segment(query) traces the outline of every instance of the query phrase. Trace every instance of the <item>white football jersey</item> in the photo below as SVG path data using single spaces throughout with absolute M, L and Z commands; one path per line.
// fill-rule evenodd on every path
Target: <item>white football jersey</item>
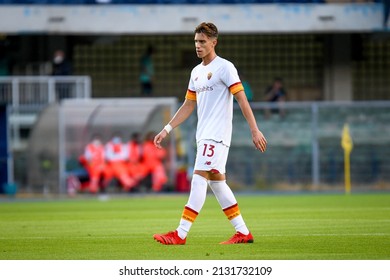
M 207 139 L 221 142 L 230 147 L 232 131 L 233 107 L 233 95 L 244 89 L 239 78 L 237 70 L 231 62 L 218 56 L 211 62 L 205 66 L 201 64 L 198 65 L 192 70 L 186 97 L 188 99 L 197 101 L 197 114 L 198 120 L 196 136 L 196 142 Z

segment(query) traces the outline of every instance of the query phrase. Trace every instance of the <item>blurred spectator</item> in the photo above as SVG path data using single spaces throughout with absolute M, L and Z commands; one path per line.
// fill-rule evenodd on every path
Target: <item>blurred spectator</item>
M 72 68 L 70 62 L 66 59 L 64 51 L 60 50 L 56 50 L 54 53 L 52 63 L 52 75 L 55 76 L 64 76 L 71 75 L 72 73 Z M 58 100 L 71 97 L 71 86 L 69 83 L 63 82 L 57 82 L 56 85 L 56 92 Z
M 247 79 L 244 72 L 240 70 L 238 70 L 241 81 L 242 85 L 243 85 L 245 94 L 249 102 L 253 101 L 253 92 L 248 80 Z M 236 102 L 236 99 L 233 100 Z
M 142 143 L 140 139 L 139 133 L 136 132 L 132 134 L 130 139 L 127 145 L 128 147 L 128 169 L 129 175 L 138 181 L 140 181 L 146 177 L 148 172 L 148 171 L 142 161 L 143 151 Z
M 163 161 L 167 154 L 166 150 L 164 148 L 160 149 L 155 146 L 153 140 L 154 142 L 154 138 L 155 132 L 149 132 L 146 136 L 145 140 L 143 144 L 143 162 L 147 171 L 151 174 L 152 178 L 152 191 L 158 192 L 162 190 L 164 185 L 167 183 L 168 179 L 164 165 Z
M 70 62 L 66 59 L 65 54 L 63 50 L 56 50 L 53 55 L 52 66 L 52 75 L 55 76 L 64 76 L 71 75 L 72 73 L 72 68 Z
M 88 173 L 89 177 L 89 191 L 92 193 L 97 193 L 101 187 L 105 187 L 105 185 L 101 185 L 100 183 L 104 178 L 106 168 L 105 161 L 105 155 L 104 146 L 99 135 L 94 135 L 91 140 L 92 141 L 86 145 L 83 156 L 80 159 L 81 164 L 84 166 Z
M 140 73 L 141 95 L 143 96 L 150 96 L 153 94 L 154 72 L 153 56 L 154 50 L 153 46 L 148 46 L 145 53 L 141 58 L 140 65 Z
M 105 153 L 107 165 L 106 170 L 107 181 L 111 180 L 112 178 L 116 178 L 119 182 L 125 191 L 129 191 L 131 189 L 136 186 L 137 182 L 136 180 L 129 176 L 127 169 L 128 152 L 127 145 L 122 142 L 122 138 L 116 133 L 109 142 L 105 146 Z
M 267 88 L 265 92 L 265 96 L 264 100 L 268 102 L 275 103 L 277 104 L 277 106 L 270 109 L 267 108 L 265 112 L 267 119 L 270 115 L 270 113 L 280 114 L 281 118 L 285 117 L 285 111 L 283 107 L 283 103 L 286 101 L 286 97 L 287 93 L 283 85 L 283 79 L 279 77 L 276 77 L 271 85 Z

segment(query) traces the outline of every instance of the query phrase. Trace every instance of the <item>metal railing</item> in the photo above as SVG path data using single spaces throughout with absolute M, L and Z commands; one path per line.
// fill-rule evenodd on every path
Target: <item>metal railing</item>
M 268 148 L 264 154 L 255 151 L 248 125 L 236 103 L 233 124 L 233 134 L 227 166 L 228 176 L 232 186 L 246 190 L 342 190 L 344 183 L 345 154 L 341 144 L 343 128 L 345 124 L 349 125 L 353 146 L 351 157 L 350 171 L 353 190 L 388 190 L 390 186 L 390 101 L 373 101 L 349 102 L 287 102 L 281 106 L 275 103 L 252 103 L 251 106 L 261 129 L 268 141 Z M 182 124 L 183 132 L 189 143 L 194 143 L 196 122 L 195 115 L 191 121 Z M 196 152 L 194 145 L 188 145 L 188 165 L 192 168 Z M 285 117 L 277 113 L 266 114 L 273 109 L 285 110 Z
M 12 105 L 13 108 L 17 108 L 21 106 L 34 106 L 39 107 L 46 106 L 47 104 L 59 101 L 65 98 L 90 98 L 91 94 L 91 81 L 89 76 L 12 76 L 10 77 L 0 77 L 0 103 Z
M 9 120 L 13 149 L 18 149 L 23 147 L 21 133 L 21 129 L 30 129 L 35 122 L 37 114 L 45 107 L 49 104 L 59 102 L 64 99 L 74 98 L 83 99 L 89 99 L 91 96 L 91 80 L 89 76 L 10 76 L 8 77 L 0 77 L 0 103 L 9 105 L 10 109 L 10 113 Z

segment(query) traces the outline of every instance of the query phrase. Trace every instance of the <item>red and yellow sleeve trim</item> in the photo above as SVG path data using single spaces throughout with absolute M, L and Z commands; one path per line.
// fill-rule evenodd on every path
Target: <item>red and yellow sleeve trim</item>
M 196 92 L 188 89 L 186 93 L 186 94 L 185 98 L 191 100 L 196 101 Z
M 223 211 L 228 219 L 231 220 L 240 215 L 240 211 L 238 205 L 239 204 L 235 204 L 227 208 L 223 209 Z
M 244 88 L 241 82 L 236 82 L 238 83 L 232 84 L 229 88 L 229 90 L 233 95 L 239 92 L 239 91 L 243 91 L 244 89 Z
M 183 219 L 192 223 L 193 223 L 198 215 L 198 214 L 199 213 L 194 210 L 186 206 L 183 211 L 182 216 Z

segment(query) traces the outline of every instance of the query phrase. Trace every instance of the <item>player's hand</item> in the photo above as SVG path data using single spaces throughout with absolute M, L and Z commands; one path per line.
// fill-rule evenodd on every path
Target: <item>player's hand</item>
M 252 139 L 255 146 L 257 150 L 260 150 L 261 152 L 265 152 L 267 147 L 267 141 L 265 137 L 264 136 L 261 131 L 257 130 L 257 131 L 252 132 Z
M 161 143 L 162 141 L 168 134 L 164 128 L 160 133 L 155 136 L 154 140 L 154 144 L 157 148 L 161 149 L 162 148 Z

